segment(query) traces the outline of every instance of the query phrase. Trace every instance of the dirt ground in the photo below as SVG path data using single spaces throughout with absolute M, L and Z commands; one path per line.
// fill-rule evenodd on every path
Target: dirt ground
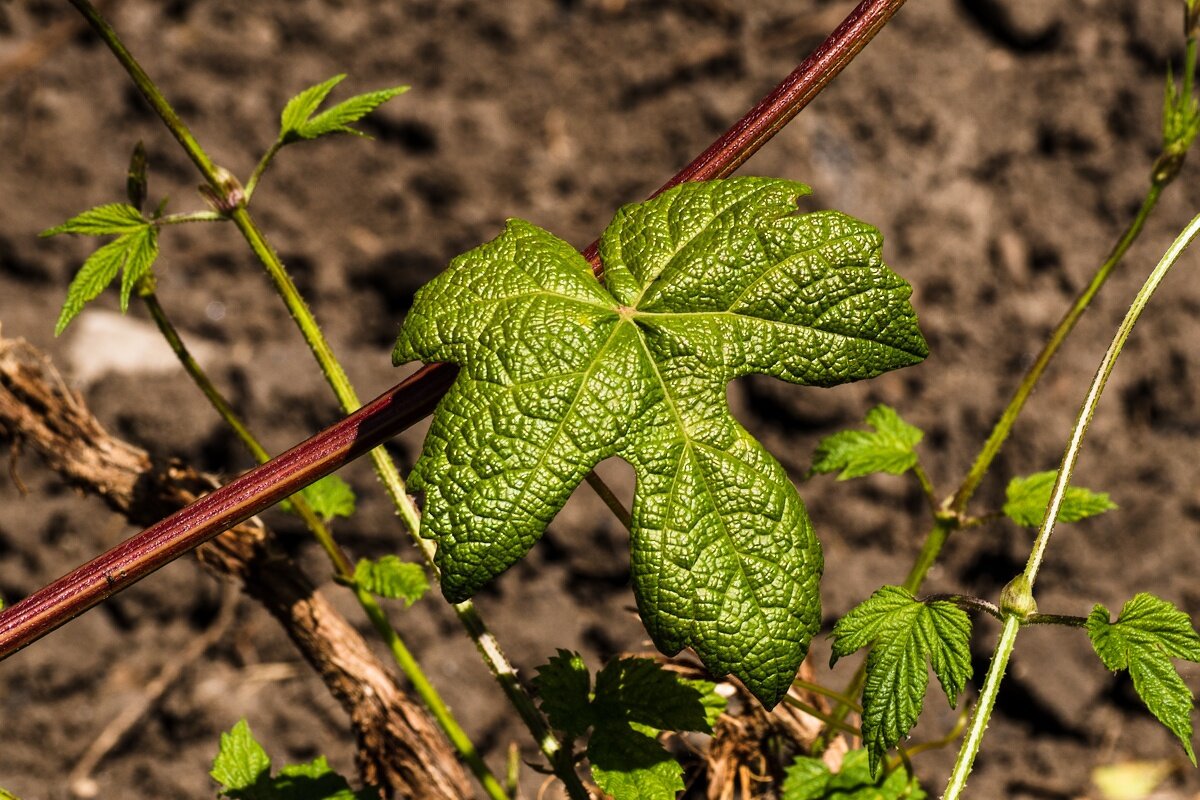
M 106 5 L 115 25 L 218 163 L 245 177 L 275 134 L 280 107 L 299 89 L 344 71 L 346 93 L 405 83 L 414 87 L 365 125 L 375 142 L 340 139 L 286 149 L 255 196 L 255 213 L 308 297 L 364 398 L 400 378 L 388 349 L 414 291 L 455 255 L 497 234 L 505 216 L 526 218 L 583 247 L 600 232 L 617 206 L 645 197 L 785 75 L 852 7 L 846 0 L 582 0 L 338 2 L 114 0 Z M 1182 56 L 1180 3 L 1173 0 L 913 0 L 830 88 L 742 170 L 798 179 L 815 187 L 811 207 L 836 207 L 881 227 L 887 261 L 909 281 L 932 354 L 923 365 L 852 386 L 817 391 L 754 378 L 730 387 L 734 411 L 802 482 L 818 438 L 859 422 L 872 405 L 885 401 L 928 432 L 920 456 L 940 492 L 952 491 L 1040 343 L 1139 205 L 1157 143 L 1164 72 Z M 0 15 L 0 325 L 46 349 L 113 432 L 155 452 L 231 477 L 251 464 L 159 344 L 141 307 L 122 319 L 110 290 L 58 340 L 51 333 L 68 281 L 93 244 L 36 235 L 88 206 L 123 199 L 127 155 L 140 138 L 150 152 L 152 201 L 170 195 L 172 211 L 199 209 L 198 176 L 102 47 L 63 3 L 7 1 Z M 1096 601 L 1114 609 L 1139 590 L 1153 591 L 1196 615 L 1200 468 L 1200 282 L 1190 255 L 1154 301 L 1110 383 L 1082 457 L 1077 483 L 1111 492 L 1121 510 L 1059 532 L 1037 588 L 1041 610 L 1085 615 Z M 223 589 L 185 558 L 0 666 L 0 784 L 25 800 L 69 797 L 65 777 L 104 724 L 215 618 Z M 346 720 L 268 616 L 243 599 L 234 629 L 183 677 L 94 774 L 101 797 L 212 797 L 208 768 L 219 734 L 243 715 L 279 763 L 326 754 L 338 769 L 352 770 Z M 1156 798 L 1200 797 L 1200 777 L 1123 680 L 1104 671 L 1081 634 L 1055 629 L 1023 633 L 969 792 L 973 798 L 1093 798 L 1092 768 L 1129 759 L 1168 759 L 1180 766 Z M 164 233 L 160 297 L 208 368 L 275 452 L 337 419 L 335 404 L 264 276 L 233 229 L 197 225 Z M 581 650 L 593 668 L 614 653 L 646 647 L 628 583 L 627 536 L 582 489 L 529 557 L 478 598 L 481 609 L 525 677 L 559 647 Z M 1047 375 L 973 505 L 980 514 L 999 507 L 1008 477 L 1055 467 L 1092 370 L 1143 276 L 1200 204 L 1199 158 L 1168 192 L 1143 236 Z M 844 483 L 821 477 L 799 486 L 827 551 L 823 596 L 826 626 L 881 584 L 901 581 L 929 523 L 918 489 L 908 480 L 884 477 Z M 30 495 L 0 476 L 0 593 L 11 603 L 133 532 L 99 503 L 67 490 L 33 458 L 16 467 Z M 431 597 L 395 618 L 468 730 L 498 769 L 510 740 L 534 752 L 443 602 Z M 1022 566 L 1032 535 L 1000 522 L 953 538 L 926 588 L 992 597 Z M 352 554 L 416 556 L 363 463 L 342 471 L 362 496 L 360 513 L 337 529 Z M 351 620 L 360 618 L 294 520 L 273 512 L 269 519 Z M 945 782 L 953 750 L 925 753 L 915 764 L 934 796 Z M 934 688 L 917 739 L 939 736 L 954 720 Z M 981 622 L 973 643 L 981 678 L 997 628 Z M 412 465 L 423 430 L 396 441 L 399 461 Z M 839 686 L 852 662 L 820 676 Z M 533 797 L 542 778 L 526 770 L 524 789 Z M 1183 665 L 1185 679 L 1200 687 L 1200 668 Z M 630 476 L 617 465 L 610 472 L 628 493 Z

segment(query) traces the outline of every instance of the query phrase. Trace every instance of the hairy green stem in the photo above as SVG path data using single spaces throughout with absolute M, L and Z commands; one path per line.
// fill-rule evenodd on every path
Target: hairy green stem
M 1006 618 L 983 688 L 976 704 L 975 714 L 955 764 L 942 800 L 957 800 L 964 789 L 975 757 L 979 750 L 985 730 L 996 700 L 1001 682 L 1021 624 L 1017 616 L 1013 615 Z
M 508 795 L 498 780 L 489 769 L 474 746 L 393 626 L 376 598 L 355 583 L 354 568 L 350 560 L 334 539 L 328 527 L 300 494 L 291 497 L 292 506 L 328 555 L 338 577 L 352 587 L 358 603 L 388 648 L 396 662 L 460 756 L 472 771 L 492 800 L 507 800 Z M 142 297 L 153 319 L 188 374 L 220 416 L 259 463 L 265 463 L 271 459 L 268 453 L 192 355 L 153 292 L 142 292 Z
M 1031 591 L 1036 579 L 1082 447 L 1082 443 L 1110 374 L 1138 319 L 1166 275 L 1200 232 L 1200 215 L 1196 215 L 1182 231 L 1154 268 L 1135 297 L 1114 336 L 1090 384 L 1063 456 L 1045 515 L 1022 576 Z M 964 788 L 993 708 L 995 699 L 1022 620 L 1017 614 L 1009 614 L 1006 619 L 968 734 L 961 749 L 945 793 L 944 800 L 957 800 Z
M 282 142 L 277 139 L 259 161 L 245 186 L 245 204 L 249 205 L 254 192 L 262 176 L 275 156 L 283 146 Z
M 1167 184 L 1155 181 L 1150 186 L 1138 210 L 1117 241 L 1111 251 L 1082 292 L 1078 295 L 1052 332 L 1036 358 L 1024 375 L 950 503 L 950 509 L 963 512 L 1011 431 L 1017 418 L 1048 365 L 1090 304 L 1140 234 Z

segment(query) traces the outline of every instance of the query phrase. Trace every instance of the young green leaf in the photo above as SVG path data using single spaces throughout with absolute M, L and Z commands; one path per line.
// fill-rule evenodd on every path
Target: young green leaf
M 824 386 L 860 379 L 918 362 L 928 353 L 908 299 L 912 290 L 880 260 L 881 237 L 875 228 L 833 211 L 795 215 L 795 199 L 809 190 L 801 184 L 761 177 L 683 184 L 645 203 L 623 207 L 600 239 L 607 286 L 596 281 L 587 262 L 568 244 L 526 222 L 511 220 L 502 236 L 454 260 L 447 271 L 421 289 L 399 336 L 393 361 L 453 362 L 462 367 L 455 383 L 439 405 L 410 485 L 426 493 L 422 535 L 437 539 L 443 592 L 452 601 L 464 600 L 526 553 L 583 477 L 597 462 L 616 454 L 634 466 L 638 487 L 632 513 L 632 569 L 641 615 L 658 648 L 672 654 L 690 645 L 713 675 L 735 674 L 769 707 L 785 694 L 819 624 L 820 548 L 800 499 L 783 468 L 730 415 L 725 397 L 728 381 L 756 371 L 801 384 Z
M 92 208 L 70 219 L 64 223 L 41 232 L 40 237 L 47 237 L 63 234 L 104 235 L 133 233 L 145 227 L 149 224 L 138 209 L 130 205 L 121 203 L 113 203 Z
M 300 493 L 316 513 L 327 522 L 337 517 L 349 517 L 354 514 L 356 506 L 356 495 L 348 483 L 335 474 L 331 474 L 304 488 Z
M 95 251 L 86 261 L 68 287 L 67 297 L 55 327 L 55 336 L 60 335 L 87 303 L 99 296 L 116 277 L 134 251 L 144 256 L 146 244 L 145 237 L 136 233 L 123 235 Z
M 543 708 L 554 727 L 574 740 L 591 728 L 587 751 L 594 779 L 602 790 L 618 800 L 673 800 L 684 787 L 681 766 L 656 740 L 662 730 L 709 731 L 726 704 L 711 682 L 684 679 L 646 658 L 623 658 L 612 661 L 597 675 L 594 695 L 589 689 L 590 678 L 580 655 L 560 649 L 547 665 L 539 667 L 535 683 Z
M 424 570 L 419 564 L 403 561 L 395 555 L 387 555 L 377 560 L 363 559 L 356 564 L 354 575 L 355 582 L 364 589 L 379 596 L 391 599 L 402 599 L 408 608 L 423 596 L 430 586 Z
M 126 313 L 131 295 L 141 280 L 151 274 L 153 264 L 158 255 L 157 228 L 148 224 L 141 229 L 122 238 L 128 240 L 127 253 L 123 271 L 120 298 L 120 306 L 122 313 Z
M 0 787 L 0 800 L 20 800 L 16 796 L 6 790 L 2 787 Z
M 917 464 L 916 446 L 924 436 L 922 431 L 904 421 L 895 410 L 885 405 L 878 405 L 867 413 L 866 421 L 874 430 L 869 432 L 855 430 L 838 432 L 821 440 L 817 447 L 810 475 L 841 471 L 837 479 L 844 480 L 879 472 L 901 475 Z
M 355 792 L 343 777 L 332 770 L 323 755 L 305 764 L 285 766 L 275 778 L 270 775 L 270 759 L 254 737 L 244 718 L 231 731 L 222 734 L 219 751 L 210 774 L 222 786 L 220 794 L 233 800 L 377 800 L 378 791 L 367 789 Z
M 90 209 L 60 225 L 42 232 L 42 237 L 63 234 L 118 235 L 116 239 L 95 251 L 85 262 L 69 286 L 67 297 L 55 327 L 55 336 L 60 335 L 86 304 L 100 295 L 124 268 L 119 304 L 123 313 L 127 311 L 129 299 L 141 279 L 149 275 L 158 253 L 157 228 L 143 216 L 139 210 L 131 205 L 115 203 Z
M 221 734 L 219 750 L 212 767 L 210 774 L 222 786 L 224 794 L 240 790 L 247 790 L 269 779 L 270 767 L 270 759 L 264 750 L 254 737 L 245 719 L 238 721 L 229 732 Z
M 845 754 L 840 772 L 834 774 L 820 759 L 800 756 L 787 771 L 782 791 L 782 800 L 923 800 L 928 796 L 921 788 L 915 776 L 911 776 L 903 769 L 896 769 L 876 779 L 872 775 L 866 750 L 856 749 Z
M 552 657 L 548 663 L 537 668 L 537 674 L 533 681 L 542 709 L 555 729 L 562 731 L 572 739 L 578 738 L 593 724 L 590 707 L 591 697 L 589 672 L 580 654 L 559 649 L 556 656 Z
M 928 662 L 932 667 L 952 708 L 972 673 L 969 644 L 971 623 L 966 613 L 949 601 L 922 602 L 900 586 L 884 586 L 842 618 L 834 627 L 831 663 L 864 647 L 870 647 L 863 697 L 863 740 L 868 752 L 871 772 L 875 775 L 887 750 L 905 737 L 920 715 L 928 683 Z
M 1006 490 L 1006 501 L 1002 512 L 1020 526 L 1036 528 L 1041 524 L 1046 511 L 1057 475 L 1056 471 L 1050 470 L 1023 477 L 1012 478 Z M 1075 522 L 1117 508 L 1107 493 L 1095 492 L 1079 487 L 1070 486 L 1067 490 L 1058 514 L 1058 522 Z
M 1191 741 L 1192 733 L 1191 713 L 1194 700 L 1193 695 L 1171 663 L 1172 657 L 1200 664 L 1200 638 L 1187 615 L 1169 602 L 1146 593 L 1140 593 L 1124 604 L 1117 620 L 1111 623 L 1109 611 L 1098 603 L 1089 616 L 1086 627 L 1094 649 L 1107 668 L 1113 671 L 1128 670 L 1136 691 L 1151 712 L 1179 738 L 1190 760 L 1195 766 L 1196 760 Z
M 280 144 L 286 144 L 302 140 L 309 140 L 333 133 L 343 133 L 365 136 L 362 132 L 350 126 L 389 100 L 407 91 L 409 86 L 399 86 L 358 95 L 313 116 L 333 88 L 345 78 L 344 73 L 311 87 L 290 100 L 281 116 Z

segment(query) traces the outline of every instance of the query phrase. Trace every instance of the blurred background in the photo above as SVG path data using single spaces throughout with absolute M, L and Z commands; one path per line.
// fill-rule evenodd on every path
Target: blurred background
M 336 137 L 283 150 L 254 196 L 255 215 L 303 290 L 364 399 L 403 376 L 388 361 L 392 340 L 416 289 L 456 255 L 496 235 L 508 216 L 530 220 L 581 247 L 595 239 L 619 205 L 642 199 L 697 154 L 806 56 L 854 5 L 844 0 L 682 0 L 360 1 L 112 0 L 102 9 L 216 162 L 244 179 L 277 133 L 279 112 L 290 96 L 339 72 L 350 74 L 331 99 L 400 83 L 413 86 L 361 124 L 375 141 Z M 820 391 L 753 377 L 729 387 L 734 412 L 794 474 L 826 550 L 823 604 L 827 626 L 880 585 L 901 582 L 930 522 L 920 490 L 911 479 L 804 480 L 815 443 L 885 401 L 926 432 L 921 460 L 941 493 L 952 492 L 1042 341 L 1141 203 L 1159 141 L 1164 75 L 1182 62 L 1182 3 L 1169 0 L 923 0 L 911 3 L 811 106 L 741 170 L 811 183 L 805 208 L 837 208 L 882 228 L 887 262 L 909 281 L 932 354 L 924 364 L 861 384 Z M 36 235 L 89 206 L 123 200 L 128 155 L 140 139 L 149 153 L 151 205 L 169 196 L 169 211 L 202 210 L 198 175 L 104 47 L 65 3 L 6 0 L 0 17 L 0 332 L 44 347 L 112 432 L 152 451 L 230 478 L 252 464 L 177 366 L 141 306 L 121 317 L 115 289 L 102 295 L 56 340 L 52 331 L 67 285 L 96 241 Z M 1118 366 L 1087 441 L 1075 482 L 1111 494 L 1121 510 L 1059 531 L 1037 588 L 1041 610 L 1084 615 L 1099 601 L 1114 611 L 1137 591 L 1154 591 L 1195 616 L 1200 607 L 1197 581 L 1200 287 L 1192 254 L 1161 289 Z M 101 728 L 171 657 L 213 622 L 223 589 L 185 558 L 0 666 L 0 784 L 25 800 L 70 797 L 65 777 Z M 323 754 L 349 774 L 353 750 L 342 713 L 263 610 L 243 600 L 233 629 L 167 692 L 148 717 L 93 773 L 100 796 L 212 797 L 208 768 L 221 732 L 244 715 L 278 764 Z M 1127 760 L 1185 761 L 1176 741 L 1141 706 L 1127 680 L 1105 672 L 1081 632 L 1033 629 L 1022 635 L 970 789 L 975 798 L 1097 798 L 1092 769 Z M 199 358 L 275 453 L 338 419 L 337 406 L 258 264 L 231 226 L 193 225 L 163 231 L 159 297 Z M 593 670 L 614 654 L 648 648 L 629 587 L 627 535 L 589 491 L 580 490 L 531 554 L 478 597 L 480 608 L 526 679 L 559 647 L 581 650 Z M 1188 163 L 1130 254 L 1050 369 L 972 507 L 979 514 L 1000 508 L 1008 478 L 1055 467 L 1093 369 L 1140 281 L 1200 204 L 1199 163 Z M 11 603 L 133 532 L 96 500 L 79 496 L 28 455 L 0 480 L 0 594 Z M 441 599 L 433 595 L 393 618 L 496 769 L 513 740 L 531 760 L 535 752 Z M 1001 521 L 954 537 L 926 587 L 993 598 L 1023 564 L 1033 534 Z M 341 472 L 360 494 L 360 513 L 334 528 L 351 555 L 418 557 L 364 463 Z M 361 618 L 296 520 L 272 511 L 268 520 L 351 621 Z M 932 795 L 944 784 L 955 750 L 924 753 L 915 764 Z M 934 689 L 917 738 L 938 737 L 955 718 Z M 1200 779 L 1192 768 L 1174 770 L 1156 797 L 1198 797 Z M 975 635 L 976 673 L 982 677 L 997 628 L 982 620 Z M 819 679 L 841 687 L 855 659 L 828 675 L 826 642 L 813 645 Z M 418 455 L 424 426 L 392 445 L 405 469 Z M 626 496 L 633 490 L 627 468 L 604 465 Z M 535 794 L 542 777 L 526 770 L 526 793 Z M 1185 679 L 1200 686 L 1197 667 L 1183 665 Z

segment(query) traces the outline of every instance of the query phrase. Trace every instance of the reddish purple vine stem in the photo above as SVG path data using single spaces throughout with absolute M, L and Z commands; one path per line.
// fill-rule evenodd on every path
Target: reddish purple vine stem
M 0 661 L 189 551 L 378 446 L 429 414 L 451 385 L 458 371 L 453 365 L 433 364 L 425 367 L 346 418 L 124 542 L 0 613 Z M 682 182 L 718 178 L 731 174 L 810 102 L 849 63 L 898 10 L 905 0 L 863 0 L 819 47 L 762 100 L 704 152 L 653 193 L 658 194 Z M 595 242 L 583 252 L 598 275 L 603 271 Z

